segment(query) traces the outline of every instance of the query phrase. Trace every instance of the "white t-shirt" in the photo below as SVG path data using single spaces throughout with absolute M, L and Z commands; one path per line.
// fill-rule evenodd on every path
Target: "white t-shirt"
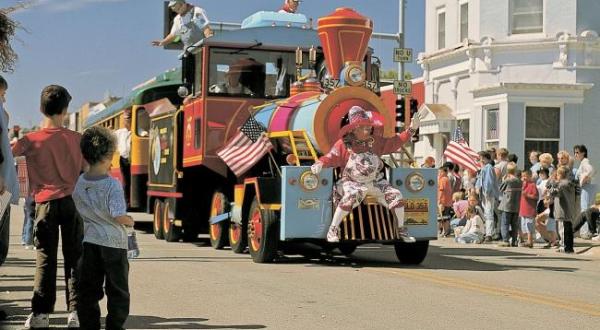
M 579 180 L 581 186 L 585 186 L 584 185 L 583 181 L 585 177 L 589 177 L 591 183 L 591 179 L 595 176 L 595 171 L 593 167 L 590 163 L 588 158 L 584 158 L 581 162 L 580 165 L 577 170 L 576 176 Z
M 180 37 L 185 46 L 190 46 L 201 40 L 204 36 L 203 31 L 210 23 L 204 10 L 200 7 L 194 6 L 193 9 L 189 10 L 182 16 L 178 15 L 174 18 L 172 27 L 170 33 Z
M 117 150 L 119 153 L 120 157 L 122 157 L 128 159 L 130 158 L 131 146 L 131 131 L 125 128 L 121 128 L 117 130 L 116 129 L 115 134 L 117 138 Z

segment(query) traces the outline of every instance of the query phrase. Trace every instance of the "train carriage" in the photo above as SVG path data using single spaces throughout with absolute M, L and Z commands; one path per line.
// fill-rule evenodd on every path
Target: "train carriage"
M 97 125 L 116 130 L 123 127 L 123 117 L 125 112 L 131 112 L 131 150 L 130 161 L 131 165 L 130 190 L 125 192 L 128 196 L 130 201 L 129 210 L 147 211 L 147 203 L 148 159 L 148 138 L 150 127 L 150 116 L 145 104 L 165 98 L 177 105 L 182 105 L 182 100 L 176 92 L 181 85 L 181 69 L 174 69 L 165 72 L 137 86 L 126 96 L 100 111 L 89 113 L 84 124 L 84 128 Z M 115 152 L 112 162 L 111 175 L 123 182 L 119 161 L 119 153 Z
M 336 179 L 332 169 L 317 175 L 312 174 L 309 167 L 319 155 L 328 151 L 337 139 L 345 117 L 352 106 L 358 105 L 377 114 L 384 123 L 384 137 L 395 134 L 395 112 L 384 105 L 379 94 L 378 67 L 368 47 L 373 22 L 348 8 L 341 8 L 319 20 L 318 31 L 313 30 L 303 15 L 260 12 L 245 20 L 240 30 L 225 32 L 204 40 L 187 50 L 182 57 L 183 84 L 180 91 L 185 100 L 181 108 L 162 100 L 149 105 L 151 120 L 148 194 L 154 209 L 155 236 L 171 241 L 196 238 L 199 232 L 208 232 L 214 249 L 230 245 L 234 252 L 242 253 L 247 247 L 255 262 L 270 262 L 288 242 L 309 240 L 331 248 L 324 238 L 331 219 L 332 189 Z M 393 160 L 387 174 L 391 184 L 403 192 L 407 203 L 406 212 L 409 231 L 418 241 L 412 244 L 403 244 L 395 232 L 394 219 L 389 212 L 368 198 L 344 220 L 339 248 L 349 254 L 360 244 L 375 242 L 395 245 L 398 258 L 404 263 L 420 263 L 426 255 L 429 240 L 436 238 L 436 202 L 437 186 L 435 170 L 395 168 Z M 274 146 L 273 151 L 237 178 L 217 154 L 238 132 L 239 128 L 251 117 L 264 127 Z

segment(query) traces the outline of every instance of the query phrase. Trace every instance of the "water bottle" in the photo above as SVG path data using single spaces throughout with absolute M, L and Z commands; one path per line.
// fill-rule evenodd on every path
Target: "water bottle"
M 127 255 L 128 259 L 132 259 L 138 257 L 140 253 L 137 241 L 136 233 L 134 229 L 131 227 L 128 231 L 128 248 Z

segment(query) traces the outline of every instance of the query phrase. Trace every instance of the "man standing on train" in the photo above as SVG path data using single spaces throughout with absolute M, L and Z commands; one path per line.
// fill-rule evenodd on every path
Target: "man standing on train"
M 184 50 L 206 37 L 212 36 L 212 31 L 209 25 L 209 21 L 205 11 L 200 7 L 189 4 L 184 0 L 173 0 L 169 2 L 168 7 L 178 15 L 174 18 L 170 32 L 164 39 L 151 41 L 153 46 L 164 46 L 176 41 L 179 36 L 184 45 Z

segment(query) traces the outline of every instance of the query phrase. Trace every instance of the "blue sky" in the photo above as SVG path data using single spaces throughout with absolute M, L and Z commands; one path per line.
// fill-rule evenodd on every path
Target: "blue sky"
M 14 46 L 20 57 L 13 74 L 2 73 L 9 83 L 6 108 L 11 113 L 11 125 L 17 124 L 27 127 L 38 124 L 43 119 L 39 111 L 39 95 L 42 88 L 50 84 L 59 84 L 65 86 L 73 96 L 69 111 L 75 111 L 86 101 L 101 101 L 107 92 L 117 96 L 122 96 L 130 91 L 132 87 L 168 69 L 178 66 L 177 51 L 151 47 L 150 42 L 163 36 L 163 0 L 38 0 L 37 5 L 12 15 L 27 31 L 19 31 Z M 315 19 L 328 14 L 338 7 L 351 7 L 374 20 L 375 32 L 397 33 L 398 29 L 398 0 L 304 0 L 300 8 L 300 12 Z M 211 21 L 240 22 L 255 11 L 277 9 L 284 0 L 189 0 L 189 2 L 204 7 Z M 407 0 L 406 19 L 406 46 L 414 49 L 415 56 L 424 49 L 424 0 Z M 371 45 L 384 64 L 385 70 L 397 67 L 390 59 L 395 42 L 372 40 Z M 413 63 L 406 67 L 416 76 L 420 74 L 420 69 Z M 1 6 L 15 4 L 17 0 L 3 0 Z

